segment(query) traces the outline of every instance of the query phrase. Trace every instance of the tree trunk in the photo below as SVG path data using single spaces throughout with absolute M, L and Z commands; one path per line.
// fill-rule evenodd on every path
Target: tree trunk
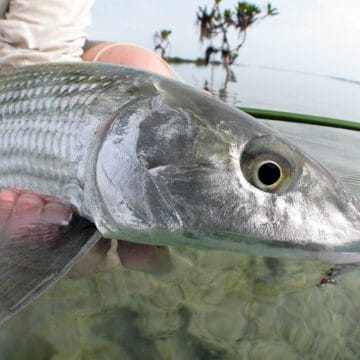
M 230 68 L 231 59 L 230 58 L 230 54 L 224 56 L 224 64 L 226 72 L 226 85 L 228 81 L 232 81 L 232 72 Z

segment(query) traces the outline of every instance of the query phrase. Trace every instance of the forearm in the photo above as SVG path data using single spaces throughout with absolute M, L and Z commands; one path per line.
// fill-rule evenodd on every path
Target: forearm
M 57 61 L 81 61 L 82 50 L 85 40 L 85 31 L 91 20 L 91 10 L 94 0 L 10 0 L 8 8 L 4 16 L 0 21 L 0 64 L 22 65 L 42 62 Z M 1 13 L 1 8 L 5 2 L 0 0 L 0 15 Z

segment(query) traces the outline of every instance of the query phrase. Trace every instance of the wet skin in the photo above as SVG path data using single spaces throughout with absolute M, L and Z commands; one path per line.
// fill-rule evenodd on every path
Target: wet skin
M 43 222 L 50 223 L 59 223 L 68 222 L 71 216 L 71 210 L 55 199 L 47 196 L 40 196 L 31 192 L 15 190 L 16 189 L 7 189 L 0 192 L 0 230 L 12 231 L 17 229 L 20 225 L 24 226 L 33 223 Z
M 125 241 L 112 241 L 108 239 L 103 239 L 72 269 L 71 276 L 81 276 L 88 275 L 97 271 L 106 271 L 116 266 L 121 262 L 124 267 L 134 270 L 158 273 L 168 272 L 171 268 L 171 263 L 169 253 L 166 247 L 135 244 Z M 40 223 L 53 224 L 64 224 L 68 223 L 72 215 L 72 210 L 60 202 L 56 198 L 40 195 L 27 191 L 21 191 L 14 189 L 7 189 L 0 192 L 0 232 L 3 236 L 16 234 L 19 228 L 30 228 L 32 225 Z

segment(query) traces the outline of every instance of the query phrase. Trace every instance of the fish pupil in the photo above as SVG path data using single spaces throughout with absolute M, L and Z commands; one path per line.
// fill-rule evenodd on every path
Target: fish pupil
M 278 165 L 272 162 L 266 162 L 259 167 L 258 172 L 258 178 L 261 182 L 262 183 L 267 186 L 270 186 L 274 184 L 280 179 L 281 175 L 281 171 Z

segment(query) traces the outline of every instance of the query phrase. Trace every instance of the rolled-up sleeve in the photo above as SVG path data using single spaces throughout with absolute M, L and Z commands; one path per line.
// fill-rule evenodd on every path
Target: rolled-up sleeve
M 16 0 L 6 1 L 0 0 L 0 11 L 5 8 L 7 9 L 0 21 L 0 64 L 23 65 L 42 62 L 67 61 L 80 61 L 86 36 L 85 32 L 91 21 L 91 10 L 94 0 Z M 4 3 L 8 3 L 6 8 Z

